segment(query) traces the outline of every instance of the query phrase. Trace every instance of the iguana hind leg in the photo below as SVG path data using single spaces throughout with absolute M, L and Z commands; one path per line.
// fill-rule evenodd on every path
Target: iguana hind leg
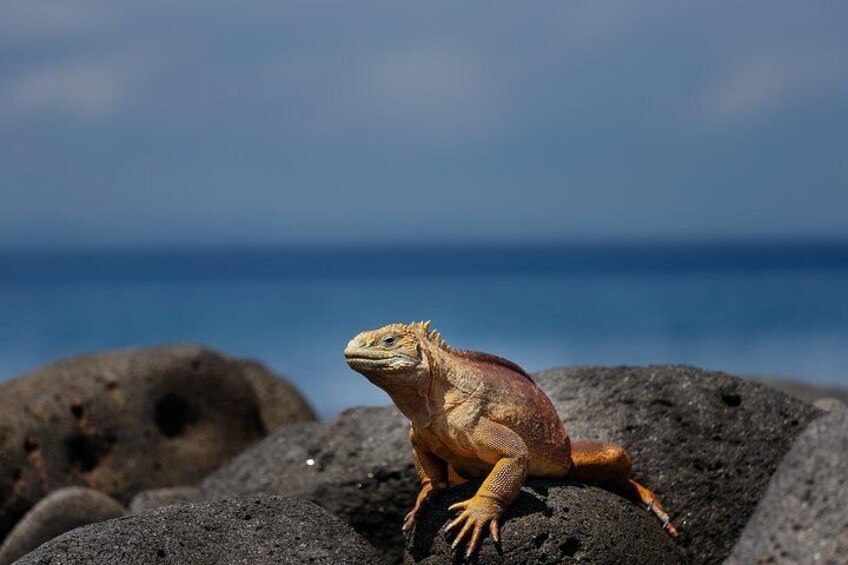
M 573 441 L 571 447 L 572 464 L 567 477 L 571 479 L 595 483 L 632 501 L 644 505 L 662 521 L 665 529 L 673 536 L 677 537 L 677 532 L 656 495 L 648 489 L 630 478 L 632 463 L 630 456 L 623 447 L 597 441 Z

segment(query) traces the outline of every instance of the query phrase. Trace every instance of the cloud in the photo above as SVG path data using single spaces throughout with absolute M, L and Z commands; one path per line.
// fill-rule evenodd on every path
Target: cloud
M 740 124 L 766 117 L 799 100 L 812 101 L 816 96 L 830 91 L 843 89 L 848 83 L 848 70 L 839 51 L 823 50 L 797 51 L 774 50 L 749 56 L 732 66 L 714 85 L 710 86 L 698 102 L 704 121 L 728 124 Z
M 0 87 L 0 118 L 7 121 L 41 119 L 57 119 L 96 120 L 112 115 L 126 104 L 150 65 L 147 56 L 135 49 L 124 53 L 106 56 L 82 56 L 45 64 L 26 70 L 7 80 Z

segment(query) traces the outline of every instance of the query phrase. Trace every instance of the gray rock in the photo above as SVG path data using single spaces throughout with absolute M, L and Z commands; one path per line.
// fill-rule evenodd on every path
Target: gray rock
M 629 450 L 633 458 L 636 478 L 659 495 L 681 534 L 677 540 L 686 561 L 693 563 L 719 563 L 727 556 L 764 491 L 772 474 L 794 439 L 808 423 L 822 414 L 818 409 L 773 389 L 724 374 L 677 366 L 559 369 L 538 374 L 533 377 L 552 399 L 572 438 L 601 440 L 621 444 Z
M 199 485 L 202 498 L 209 499 L 236 494 L 267 492 L 300 497 L 312 500 L 349 523 L 373 545 L 397 562 L 402 557 L 403 541 L 400 525 L 415 499 L 419 486 L 412 462 L 408 436 L 408 421 L 393 407 L 357 408 L 346 411 L 327 424 L 310 423 L 285 426 L 213 473 Z
M 168 505 L 199 501 L 203 499 L 201 492 L 197 487 L 185 486 L 183 487 L 175 487 L 147 490 L 137 494 L 131 501 L 129 505 L 129 512 L 134 514 Z
M 481 563 L 522 563 L 531 564 L 554 563 L 664 564 L 681 563 L 681 555 L 672 538 L 663 532 L 655 518 L 643 509 L 607 491 L 573 482 L 530 479 L 524 486 L 521 493 L 505 515 L 500 547 L 496 547 L 488 537 L 483 541 L 477 557 Z M 455 488 L 434 500 L 432 505 L 424 508 L 408 539 L 404 561 L 408 563 L 436 564 L 449 563 L 463 553 L 451 555 L 450 544 L 452 537 L 445 537 L 444 529 L 455 514 L 447 511 L 450 504 L 472 497 L 479 483 L 471 483 Z
M 18 561 L 20 565 L 43 565 L 64 563 L 113 565 L 155 564 L 204 565 L 212 563 L 275 564 L 372 564 L 381 562 L 379 554 L 344 522 L 316 505 L 301 499 L 256 495 L 251 497 L 225 499 L 209 502 L 169 506 L 76 529 L 45 543 Z
M 726 563 L 730 565 L 739 565 L 751 563 L 814 563 L 841 565 L 848 559 L 848 450 L 848 410 L 839 410 L 831 413 L 812 423 L 799 437 L 780 465 L 772 479 L 765 494 Z
M 131 349 L 69 358 L 0 385 L 0 539 L 4 536 L 24 513 L 49 492 L 65 486 L 87 486 L 108 494 L 125 505 L 135 493 L 145 489 L 194 483 L 254 441 L 266 435 L 261 406 L 255 387 L 261 369 L 196 346 L 181 345 L 143 349 Z M 303 400 L 288 402 L 294 409 L 291 420 L 314 419 Z M 265 390 L 274 390 L 275 399 L 285 395 L 283 386 L 265 385 Z M 282 420 L 278 413 L 268 421 Z
M 69 530 L 92 523 L 122 516 L 127 510 L 112 498 L 95 490 L 83 487 L 68 487 L 54 491 L 37 503 L 11 531 L 0 547 L 0 565 L 7 565 L 36 548 L 41 544 Z

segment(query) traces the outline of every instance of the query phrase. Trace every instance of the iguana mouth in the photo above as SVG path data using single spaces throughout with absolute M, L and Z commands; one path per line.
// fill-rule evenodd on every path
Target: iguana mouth
M 400 353 L 394 353 L 390 355 L 381 354 L 381 352 L 366 350 L 368 349 L 359 349 L 355 350 L 346 350 L 344 353 L 346 361 L 351 368 L 374 369 L 415 365 L 417 361 L 408 355 Z

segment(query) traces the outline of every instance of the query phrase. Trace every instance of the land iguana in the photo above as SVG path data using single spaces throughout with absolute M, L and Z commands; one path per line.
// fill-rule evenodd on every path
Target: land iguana
M 458 531 L 452 545 L 453 550 L 466 539 L 466 558 L 473 554 L 488 530 L 495 544 L 500 541 L 500 520 L 506 509 L 516 498 L 526 477 L 563 478 L 594 483 L 633 501 L 644 505 L 658 517 L 671 535 L 678 535 L 661 503 L 651 491 L 630 478 L 631 458 L 623 447 L 595 441 L 571 441 L 550 400 L 521 367 L 511 361 L 489 354 L 451 348 L 437 332 L 429 330 L 429 321 L 409 324 L 392 324 L 373 331 L 361 332 L 349 342 L 344 352 L 348 365 L 387 392 L 401 412 L 411 421 L 410 437 L 414 461 L 422 486 L 412 511 L 404 518 L 403 531 L 410 529 L 423 503 L 430 497 L 454 483 L 486 477 L 472 499 L 452 505 L 448 510 L 462 512 L 448 526 L 447 531 Z

